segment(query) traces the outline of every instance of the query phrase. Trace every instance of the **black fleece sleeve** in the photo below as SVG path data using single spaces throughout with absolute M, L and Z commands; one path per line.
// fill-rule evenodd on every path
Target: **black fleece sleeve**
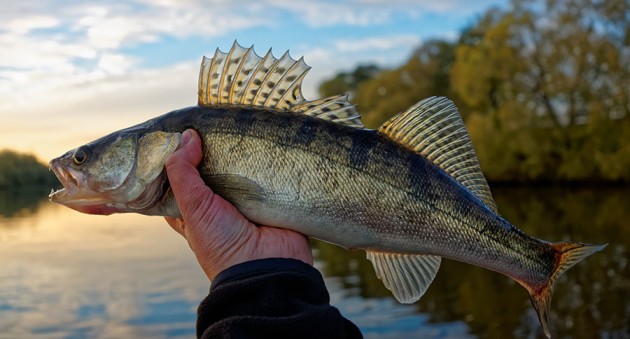
M 314 267 L 295 259 L 272 258 L 251 261 L 233 266 L 220 273 L 215 279 L 208 295 L 201 303 L 198 310 L 197 337 L 202 338 L 357 338 L 363 338 L 357 326 L 342 316 L 338 310 L 329 304 L 329 295 L 321 275 Z

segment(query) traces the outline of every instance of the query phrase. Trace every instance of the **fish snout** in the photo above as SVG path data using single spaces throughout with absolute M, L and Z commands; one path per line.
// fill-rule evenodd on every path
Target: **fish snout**
M 49 199 L 54 202 L 62 203 L 64 199 L 75 194 L 79 191 L 85 180 L 85 176 L 80 172 L 73 169 L 64 164 L 61 158 L 57 158 L 49 161 L 49 168 L 55 175 L 63 187 L 55 192 L 54 188 L 49 195 Z

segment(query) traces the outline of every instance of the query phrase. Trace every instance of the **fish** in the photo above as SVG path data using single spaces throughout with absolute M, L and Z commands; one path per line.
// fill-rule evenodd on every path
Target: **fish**
M 572 242 L 548 242 L 526 234 L 500 216 L 459 112 L 451 100 L 444 97 L 430 97 L 395 115 L 376 130 L 366 129 L 355 106 L 343 95 L 309 101 L 302 95 L 301 84 L 310 68 L 302 58 L 293 60 L 288 51 L 277 59 L 270 50 L 263 57 L 235 42 L 227 54 L 217 48 L 212 58 L 203 57 L 200 69 L 197 105 L 172 111 L 131 127 L 117 131 L 72 150 L 50 161 L 50 167 L 64 187 L 49 194 L 50 201 L 89 214 L 135 213 L 158 216 L 182 217 L 165 173 L 165 162 L 182 142 L 182 131 L 193 128 L 202 136 L 203 158 L 198 167 L 201 177 L 210 188 L 238 208 L 253 223 L 289 229 L 349 249 L 363 249 L 377 275 L 400 303 L 413 303 L 419 300 L 433 281 L 444 258 L 479 266 L 508 276 L 526 289 L 546 336 L 551 337 L 548 320 L 554 283 L 564 271 L 606 246 Z

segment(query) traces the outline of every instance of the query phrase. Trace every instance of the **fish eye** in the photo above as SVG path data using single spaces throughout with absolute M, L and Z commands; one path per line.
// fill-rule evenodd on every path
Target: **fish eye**
M 80 165 L 84 163 L 87 158 L 87 154 L 83 148 L 78 148 L 74 153 L 72 157 L 73 162 L 77 165 Z

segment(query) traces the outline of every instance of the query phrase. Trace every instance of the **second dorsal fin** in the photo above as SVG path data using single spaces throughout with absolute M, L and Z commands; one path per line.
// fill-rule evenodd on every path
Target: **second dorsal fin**
M 301 85 L 306 74 L 310 68 L 302 58 L 295 60 L 286 52 L 277 60 L 269 50 L 264 57 L 260 57 L 253 51 L 253 47 L 245 48 L 235 42 L 229 52 L 225 53 L 217 49 L 213 58 L 203 58 L 201 66 L 199 81 L 198 102 L 199 106 L 230 105 L 264 107 L 304 114 L 341 124 L 358 128 L 364 127 L 354 105 L 349 103 L 347 96 L 339 96 L 313 101 L 306 101 L 302 94 Z
M 482 200 L 489 208 L 496 212 L 497 208 L 486 180 L 481 170 L 471 142 L 460 115 L 452 101 L 443 97 L 430 97 L 419 102 L 404 112 L 398 114 L 383 124 L 378 130 L 390 138 L 420 154 L 441 168 L 452 177 Z

